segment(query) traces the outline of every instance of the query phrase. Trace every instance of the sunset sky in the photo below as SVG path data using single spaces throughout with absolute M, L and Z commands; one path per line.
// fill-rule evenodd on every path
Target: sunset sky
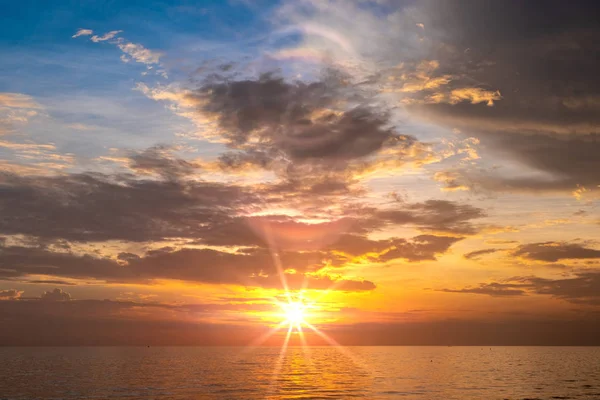
M 278 302 L 290 296 L 309 305 L 305 320 L 343 344 L 600 344 L 600 29 L 596 2 L 451 0 L 427 1 L 362 0 L 216 1 L 24 1 L 4 3 L 0 25 L 0 344 L 249 344 L 283 320 Z

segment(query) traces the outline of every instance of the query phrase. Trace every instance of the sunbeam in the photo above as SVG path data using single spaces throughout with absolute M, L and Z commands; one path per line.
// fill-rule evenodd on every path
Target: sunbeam
M 270 385 L 270 392 L 272 392 L 275 382 L 279 375 L 284 357 L 287 350 L 288 345 L 292 331 L 293 326 L 289 325 L 285 340 L 280 350 L 279 356 L 276 363 L 271 380 Z
M 306 325 L 315 333 L 323 339 L 330 345 L 340 352 L 342 354 L 347 357 L 358 367 L 363 368 L 368 370 L 362 361 L 356 358 L 352 353 L 345 349 L 345 347 L 340 344 L 332 338 L 311 324 L 306 321 Z

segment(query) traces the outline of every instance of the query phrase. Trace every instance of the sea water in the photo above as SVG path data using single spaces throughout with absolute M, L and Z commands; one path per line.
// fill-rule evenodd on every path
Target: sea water
M 284 352 L 278 347 L 57 347 L 0 347 L 0 399 L 347 399 L 351 398 L 386 399 L 600 399 L 600 347 L 307 347 L 290 347 Z

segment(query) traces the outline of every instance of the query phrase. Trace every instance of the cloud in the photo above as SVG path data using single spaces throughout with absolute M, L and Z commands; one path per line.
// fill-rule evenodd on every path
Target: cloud
M 15 278 L 41 274 L 63 278 L 112 279 L 112 280 L 125 279 L 130 271 L 122 269 L 119 264 L 110 259 L 87 254 L 81 255 L 65 252 L 54 251 L 49 248 L 16 246 L 1 246 L 0 251 L 0 261 L 9 268 L 0 270 L 0 276 L 6 278 Z
M 19 93 L 12 93 L 4 92 L 0 94 L 0 107 L 12 108 L 21 109 L 38 109 L 42 108 L 31 96 Z
M 166 279 L 215 284 L 231 284 L 249 287 L 281 288 L 281 281 L 271 254 L 267 249 L 248 249 L 236 252 L 229 252 L 210 249 L 186 248 L 177 249 L 169 248 L 148 251 L 142 256 L 130 253 L 120 253 L 117 259 L 91 254 L 77 254 L 38 247 L 4 246 L 0 248 L 0 265 L 11 265 L 10 269 L 0 270 L 0 277 L 11 279 L 41 274 L 55 277 L 106 281 L 113 282 L 146 284 L 155 279 Z M 290 271 L 285 274 L 290 288 L 297 289 L 305 288 L 326 290 L 359 291 L 372 290 L 376 287 L 374 283 L 366 280 L 342 277 L 335 277 L 314 273 L 325 266 L 331 256 L 322 252 L 281 252 L 279 258 L 284 269 Z M 51 299 L 65 294 L 51 294 Z
M 489 239 L 485 241 L 486 244 L 495 245 L 514 244 L 518 243 L 519 242 L 515 240 L 497 239 Z
M 91 41 L 96 43 L 109 40 L 114 38 L 117 35 L 122 32 L 124 31 L 120 30 L 114 30 L 116 31 L 111 31 L 106 33 L 102 36 L 99 36 L 95 35 L 90 38 Z M 74 37 L 81 36 L 80 32 L 82 31 L 79 31 Z M 93 32 L 89 31 L 89 35 Z
M 145 257 L 131 258 L 127 266 L 132 273 L 139 277 L 174 279 L 205 282 L 216 284 L 230 283 L 249 286 L 276 288 L 281 287 L 281 282 L 270 251 L 263 249 L 249 249 L 234 253 L 224 252 L 208 249 L 182 249 L 173 251 L 148 252 Z M 318 270 L 324 266 L 329 257 L 326 253 L 318 252 L 280 252 L 278 257 L 284 270 L 294 270 L 296 273 L 285 273 L 290 288 L 299 289 L 303 286 L 314 289 L 328 289 L 335 284 L 339 289 L 352 291 L 371 290 L 375 288 L 374 284 L 368 281 L 348 279 L 335 279 L 328 276 L 308 275 L 304 273 Z
M 18 143 L 0 140 L 0 147 L 9 149 L 13 150 L 17 150 L 35 152 L 51 150 L 56 150 L 56 146 L 52 144 L 46 144 L 24 143 Z
M 211 122 L 210 136 L 217 134 L 230 150 L 220 156 L 218 165 L 228 174 L 252 169 L 273 172 L 281 181 L 280 189 L 287 187 L 300 195 L 318 194 L 339 196 L 360 189 L 360 180 L 377 170 L 395 168 L 429 162 L 431 156 L 426 147 L 412 136 L 400 133 L 392 120 L 391 109 L 340 70 L 328 70 L 313 81 L 305 82 L 290 80 L 273 73 L 268 73 L 249 79 L 230 79 L 226 76 L 208 76 L 198 89 L 178 93 L 176 103 L 187 106 L 196 104 L 196 118 Z M 154 97 L 164 93 L 152 91 Z M 185 101 L 179 99 L 183 94 Z
M 163 145 L 159 145 L 134 154 L 130 156 L 129 167 L 134 170 L 139 174 L 143 175 L 148 174 L 156 174 L 168 180 L 175 180 L 191 174 L 198 170 L 199 166 L 187 161 L 174 157 L 171 153 L 172 149 L 168 146 Z
M 399 240 L 392 240 L 392 247 L 381 255 L 380 258 L 382 261 L 386 261 L 398 258 L 403 258 L 409 261 L 436 260 L 435 256 L 446 252 L 452 244 L 462 239 L 462 238 L 440 236 L 428 235 L 420 235 L 408 240 L 401 239 Z
M 322 251 L 321 257 L 329 258 L 333 265 L 340 265 L 354 257 L 366 257 L 374 261 L 386 261 L 397 258 L 401 258 L 411 261 L 435 260 L 437 255 L 445 253 L 452 244 L 464 238 L 460 236 L 456 237 L 429 235 L 419 235 L 409 239 L 394 237 L 378 240 L 368 239 L 367 234 L 388 225 L 409 224 L 413 221 L 409 212 L 406 220 L 392 221 L 358 213 L 357 215 L 349 215 L 340 219 L 319 223 L 303 223 L 284 216 L 255 217 L 231 219 L 228 223 L 216 226 L 202 239 L 197 243 L 220 246 L 267 246 L 283 250 L 307 252 L 306 256 L 315 257 L 313 251 Z M 447 226 L 435 226 L 435 221 L 427 221 L 433 224 L 430 230 L 440 231 L 449 230 Z M 457 232 L 465 232 L 464 227 Z
M 532 277 L 530 278 L 522 278 L 521 281 L 532 287 L 534 292 L 540 294 L 553 296 L 576 304 L 595 305 L 600 305 L 600 273 L 596 272 L 583 272 L 577 274 L 572 278 L 558 279 L 556 280 Z
M 157 64 L 160 62 L 160 58 L 164 55 L 161 51 L 150 50 L 139 44 L 128 42 L 118 42 L 117 45 L 121 51 L 129 56 L 134 60 L 139 63 L 148 64 L 146 65 Z
M 514 285 L 510 284 L 494 283 L 490 283 L 488 284 L 481 284 L 477 287 L 469 287 L 461 289 L 440 289 L 439 291 L 451 293 L 481 294 L 487 295 L 495 297 L 514 296 L 522 296 L 527 293 L 523 290 L 514 288 Z
M 77 174 L 54 176 L 19 176 L 7 173 L 1 175 L 0 185 L 4 194 L 0 200 L 2 208 L 10 211 L 12 218 L 0 221 L 0 233 L 7 235 L 25 235 L 43 243 L 61 239 L 77 243 L 111 241 L 140 242 L 184 240 L 191 246 L 230 246 L 229 252 L 218 252 L 208 249 L 180 249 L 160 256 L 149 254 L 139 260 L 135 257 L 124 259 L 133 269 L 124 269 L 114 261 L 93 255 L 77 256 L 61 253 L 36 252 L 28 248 L 4 247 L 1 252 L 7 264 L 21 265 L 21 273 L 34 275 L 36 267 L 52 276 L 100 279 L 131 279 L 128 275 L 137 267 L 140 279 L 192 279 L 237 282 L 225 269 L 213 279 L 206 271 L 198 272 L 195 267 L 226 262 L 227 267 L 245 265 L 242 276 L 259 275 L 272 261 L 265 249 L 274 246 L 284 252 L 281 256 L 288 267 L 301 271 L 316 271 L 329 263 L 339 266 L 357 256 L 356 249 L 379 254 L 373 260 L 386 261 L 401 257 L 409 261 L 433 260 L 465 235 L 478 232 L 472 220 L 483 217 L 483 211 L 472 206 L 448 201 L 434 200 L 418 203 L 395 202 L 383 208 L 348 208 L 336 216 L 325 211 L 326 221 L 318 223 L 307 223 L 290 216 L 272 214 L 260 217 L 248 215 L 248 211 L 263 209 L 266 194 L 267 205 L 283 201 L 274 197 L 269 184 L 256 188 L 189 179 L 188 174 L 195 170 L 191 164 L 173 157 L 166 147 L 156 147 L 144 152 L 132 154 L 129 166 L 138 172 L 156 174 L 160 179 L 142 179 L 127 175 Z M 430 233 L 407 239 L 402 238 L 374 241 L 366 238 L 369 233 L 396 225 L 409 225 Z M 190 261 L 189 270 L 173 268 L 171 264 L 184 265 Z M 158 268 L 151 260 L 169 259 Z M 166 276 L 161 275 L 162 268 L 171 270 Z M 238 247 L 251 247 L 257 249 L 252 252 Z M 78 263 L 86 263 L 86 268 L 76 268 Z M 360 247 L 348 246 L 348 243 L 360 243 Z M 353 257 L 335 255 L 340 251 Z M 441 233 L 451 234 L 456 237 L 445 236 Z
M 55 290 L 45 292 L 41 295 L 40 299 L 44 301 L 67 301 L 71 300 L 71 296 L 69 293 L 65 292 L 58 288 L 53 289 Z
M 297 46 L 305 51 L 331 52 L 337 56 L 345 55 L 344 62 L 356 70 L 369 71 L 367 82 L 375 83 L 383 92 L 396 94 L 410 116 L 454 128 L 480 140 L 486 162 L 507 165 L 503 168 L 472 169 L 467 168 L 437 172 L 435 179 L 445 183 L 445 190 L 465 190 L 475 187 L 486 190 L 527 193 L 556 192 L 594 195 L 600 181 L 596 156 L 600 119 L 597 110 L 600 87 L 596 72 L 598 65 L 588 55 L 598 51 L 598 28 L 590 18 L 588 8 L 582 3 L 566 11 L 558 1 L 548 5 L 544 15 L 533 5 L 500 8 L 488 1 L 467 3 L 449 1 L 441 5 L 429 1 L 405 7 L 388 4 L 384 18 L 370 8 L 343 4 L 333 1 L 306 1 L 300 6 L 292 2 L 284 3 L 279 18 L 291 26 L 318 25 L 352 42 L 352 54 L 322 34 L 305 32 Z
M 401 93 L 401 103 L 408 105 L 423 104 L 436 104 L 443 103 L 454 105 L 465 102 L 472 104 L 484 103 L 488 106 L 493 106 L 495 101 L 501 100 L 502 96 L 498 90 L 492 90 L 480 87 L 470 87 L 468 82 L 462 74 L 442 72 L 439 60 L 424 60 L 419 62 L 403 62 L 398 66 L 382 73 L 387 76 L 387 82 L 383 82 L 385 92 Z
M 124 53 L 120 58 L 123 62 L 133 61 L 147 65 L 148 70 L 152 69 L 155 65 L 160 65 L 160 58 L 164 56 L 164 53 L 159 51 L 147 49 L 143 45 L 126 41 L 124 38 L 116 36 L 123 32 L 122 30 L 114 30 L 108 32 L 101 36 L 97 35 L 90 36 L 90 40 L 95 43 L 108 42 L 115 45 Z M 86 29 L 80 29 L 73 37 L 92 35 L 94 31 Z M 156 70 L 156 73 L 166 78 L 167 78 L 167 74 L 164 69 Z M 142 74 L 144 75 L 149 71 L 147 71 Z
M 384 223 L 389 224 L 409 224 L 414 225 L 425 231 L 440 232 L 450 233 L 464 235 L 477 233 L 478 229 L 471 221 L 475 219 L 483 218 L 487 215 L 482 209 L 466 204 L 445 200 L 429 200 L 419 203 L 399 203 L 397 207 L 390 209 L 380 209 L 373 212 L 375 218 Z
M 470 187 L 460 181 L 463 180 L 463 176 L 459 173 L 455 171 L 441 171 L 435 173 L 433 177 L 434 180 L 443 184 L 442 190 L 447 191 L 466 191 L 470 190 Z
M 393 86 L 389 90 L 405 93 L 414 93 L 438 89 L 449 84 L 453 77 L 449 75 L 443 75 L 435 76 L 435 72 L 439 67 L 439 62 L 435 60 L 424 60 L 411 67 L 403 63 L 398 69 L 399 75 L 393 74 L 387 78 L 394 84 L 387 84 Z
M 462 238 L 428 235 L 421 235 L 408 239 L 391 237 L 393 238 L 378 240 L 371 240 L 364 236 L 353 234 L 344 234 L 335 243 L 327 248 L 335 254 L 352 260 L 355 257 L 368 259 L 371 262 L 385 262 L 397 259 L 403 259 L 411 262 L 415 262 L 429 260 L 436 260 L 437 255 L 445 253 L 450 247 L 454 243 L 461 240 Z
M 576 304 L 596 306 L 600 305 L 600 272 L 577 272 L 574 277 L 570 277 L 559 279 L 553 279 L 541 278 L 533 276 L 523 277 L 514 277 L 509 279 L 504 283 L 492 282 L 494 283 L 483 283 L 474 288 L 469 287 L 462 289 L 440 289 L 445 292 L 485 294 L 493 296 L 519 296 L 527 294 L 548 295 Z
M 389 127 L 389 115 L 371 106 L 349 87 L 344 88 L 342 78 L 334 75 L 314 83 L 290 83 L 268 73 L 255 80 L 229 81 L 208 84 L 193 93 L 202 112 L 214 115 L 218 120 L 229 146 L 250 154 L 262 152 L 279 158 L 281 153 L 295 162 L 309 161 L 313 163 L 328 162 L 345 162 L 366 156 L 389 146 L 410 146 L 414 139 L 397 133 Z M 352 100 L 359 104 L 351 108 L 340 108 L 336 103 Z
M 74 164 L 75 156 L 71 153 L 62 154 L 58 152 L 56 146 L 52 144 L 24 143 L 19 143 L 6 140 L 0 140 L 0 149 L 4 148 L 10 150 L 19 158 L 27 161 L 30 165 L 35 162 L 38 166 L 47 170 L 57 169 L 58 170 L 66 168 Z
M 533 193 L 542 192 L 556 192 L 575 193 L 584 196 L 587 191 L 591 193 L 598 190 L 600 163 L 596 155 L 600 150 L 600 141 L 597 134 L 582 134 L 570 137 L 557 135 L 552 136 L 539 134 L 527 135 L 499 133 L 487 133 L 481 137 L 482 146 L 493 149 L 494 154 L 522 165 L 521 173 L 517 174 L 513 171 L 509 174 L 501 168 L 491 170 L 471 168 L 463 168 L 446 171 L 434 178 L 443 183 L 446 190 L 455 190 L 464 188 L 503 192 Z
M 0 290 L 0 300 L 12 300 L 20 298 L 21 296 L 24 292 L 20 290 L 13 289 L 9 289 L 7 290 Z
M 61 238 L 76 241 L 124 240 L 133 241 L 146 241 L 177 237 L 201 238 L 205 229 L 210 229 L 211 221 L 227 220 L 236 209 L 245 204 L 251 204 L 254 196 L 238 186 L 216 183 L 188 181 L 184 182 L 174 181 L 139 180 L 129 176 L 111 176 L 99 174 L 76 174 L 44 177 L 38 176 L 23 177 L 8 173 L 0 173 L 0 186 L 4 192 L 0 202 L 2 209 L 11 210 L 12 218 L 0 221 L 0 232 L 7 234 L 22 234 L 51 239 Z
M 43 280 L 29 280 L 25 281 L 25 283 L 42 284 L 48 284 L 61 285 L 74 286 L 77 284 L 72 282 L 60 280 L 45 279 Z
M 494 253 L 500 250 L 495 248 L 491 248 L 489 249 L 483 249 L 466 253 L 462 256 L 466 259 L 472 260 L 475 259 L 479 259 L 481 256 Z
M 39 115 L 43 111 L 43 107 L 30 96 L 25 94 L 20 93 L 0 92 L 0 136 L 12 133 L 15 133 L 15 126 L 29 122 L 33 118 Z
M 80 29 L 71 37 L 74 38 L 81 36 L 88 36 L 93 34 L 93 31 L 89 29 Z
M 198 112 L 198 101 L 192 94 L 192 90 L 183 88 L 176 84 L 166 85 L 160 85 L 153 87 L 149 87 L 146 83 L 138 82 L 135 88 L 147 97 L 153 100 L 166 103 L 166 107 L 178 116 L 185 118 L 191 122 L 196 128 L 191 132 L 187 132 L 185 135 L 215 143 L 221 143 L 223 142 L 217 122 L 211 117 Z
M 551 242 L 532 243 L 518 246 L 513 252 L 513 255 L 533 260 L 540 261 L 553 262 L 564 259 L 593 259 L 600 258 L 600 250 L 585 247 L 582 245 L 577 243 L 559 242 Z
M 492 91 L 479 88 L 461 88 L 452 90 L 448 93 L 442 93 L 444 92 L 435 93 L 426 97 L 425 101 L 429 103 L 442 103 L 457 104 L 461 102 L 468 102 L 472 104 L 486 103 L 487 106 L 493 106 L 495 101 L 501 100 L 502 97 L 499 91 Z
M 428 71 L 427 79 L 450 76 L 451 82 L 430 93 L 420 90 L 418 95 L 402 98 L 409 113 L 415 117 L 454 129 L 480 140 L 485 167 L 477 169 L 472 167 L 454 168 L 440 172 L 434 179 L 444 183 L 445 190 L 477 189 L 487 191 L 525 193 L 561 193 L 568 195 L 597 196 L 600 166 L 598 159 L 600 119 L 596 101 L 600 94 L 600 82 L 595 72 L 598 68 L 597 62 L 590 59 L 589 54 L 598 51 L 600 32 L 589 17 L 587 7 L 582 3 L 565 12 L 560 2 L 549 3 L 543 16 L 532 4 L 523 7 L 512 5 L 502 9 L 487 1 L 465 4 L 449 0 L 439 7 L 432 2 L 421 3 L 417 7 L 428 19 L 425 24 L 435 31 L 435 46 L 429 47 L 427 58 L 439 62 L 436 69 Z M 501 167 L 492 168 L 493 162 Z

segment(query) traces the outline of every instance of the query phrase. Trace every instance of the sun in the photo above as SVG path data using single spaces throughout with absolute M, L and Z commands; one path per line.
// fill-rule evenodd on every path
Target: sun
M 306 312 L 306 306 L 301 302 L 288 302 L 290 303 L 285 303 L 281 305 L 282 309 L 283 309 L 285 318 L 287 322 L 291 325 L 296 326 L 305 322 Z
M 302 325 L 309 325 L 307 318 L 310 316 L 308 311 L 311 306 L 303 301 L 294 299 L 295 300 L 289 299 L 284 302 L 276 302 L 276 303 L 282 311 L 280 315 L 283 319 L 280 326 L 284 326 L 287 325 L 292 328 L 299 330 Z

